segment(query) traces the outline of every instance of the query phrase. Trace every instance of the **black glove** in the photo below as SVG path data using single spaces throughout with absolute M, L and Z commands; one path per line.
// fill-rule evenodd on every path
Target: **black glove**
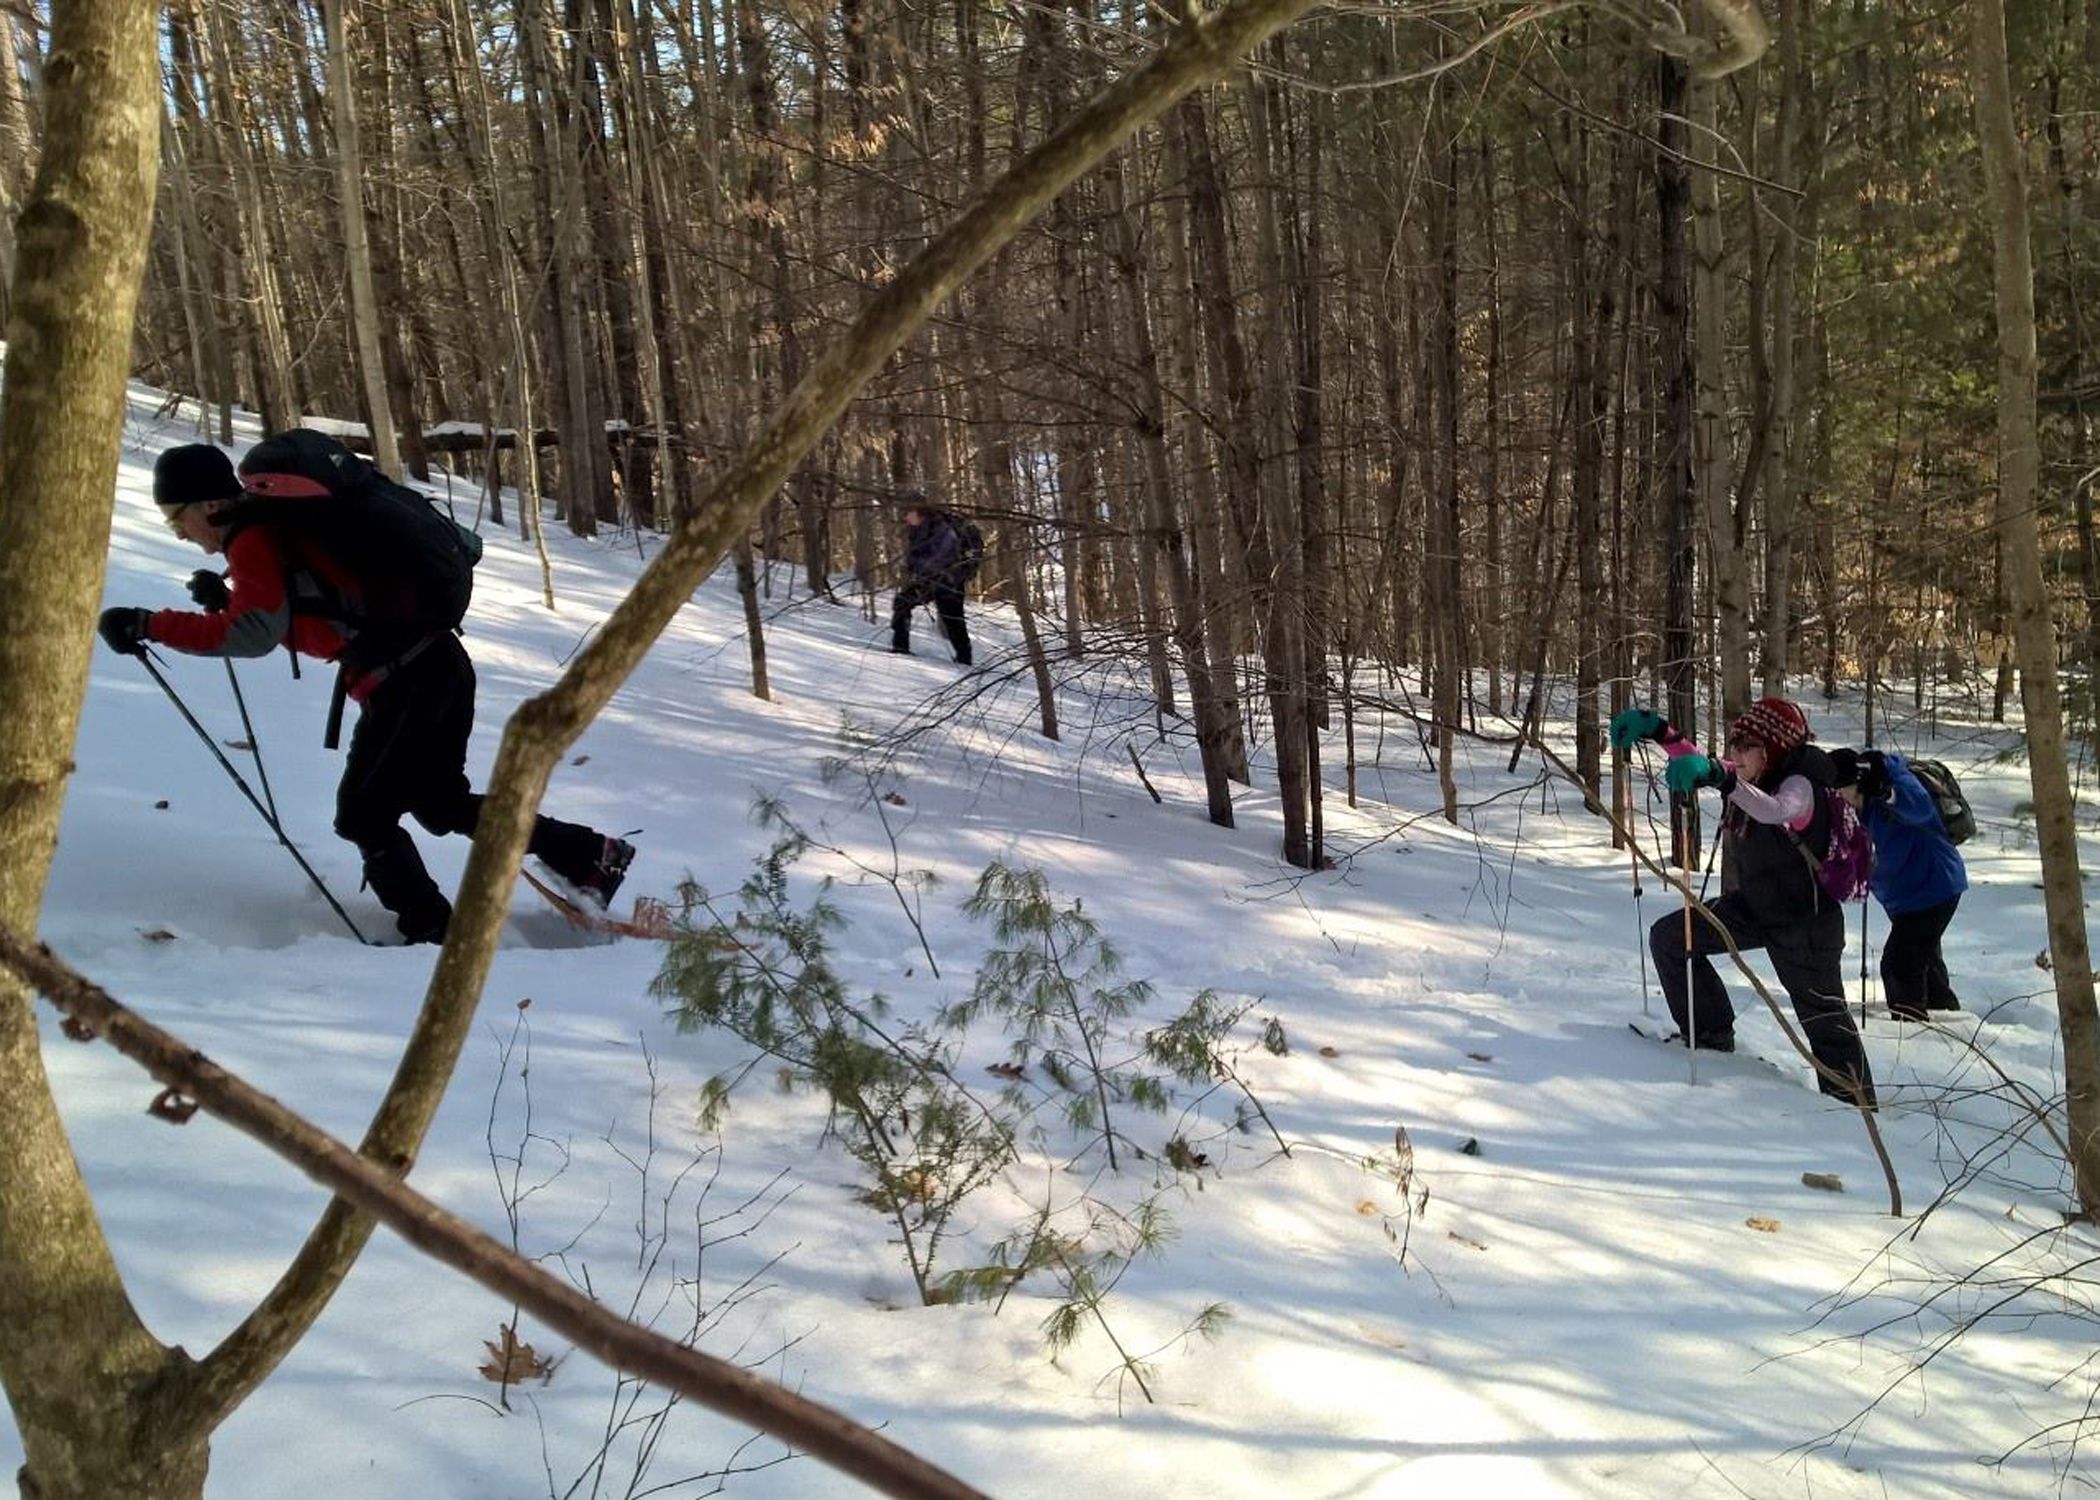
M 121 654 L 141 657 L 145 654 L 152 611 L 136 607 L 113 607 L 104 611 L 99 618 L 97 630 L 104 642 L 113 650 Z
M 225 611 L 231 604 L 231 594 L 224 575 L 209 569 L 200 569 L 192 574 L 188 583 L 188 592 L 192 600 L 201 608 L 208 611 Z

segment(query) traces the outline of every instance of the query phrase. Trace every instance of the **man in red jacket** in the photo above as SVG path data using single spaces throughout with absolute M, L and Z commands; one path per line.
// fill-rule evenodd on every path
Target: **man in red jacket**
M 454 631 L 401 632 L 361 610 L 366 590 L 339 560 L 325 556 L 288 528 L 242 517 L 249 489 L 287 495 L 318 487 L 296 476 L 242 475 L 215 446 L 194 443 L 165 451 L 155 464 L 154 498 L 175 534 L 229 563 L 229 576 L 201 569 L 188 585 L 202 612 L 116 607 L 103 612 L 98 629 L 106 644 L 119 652 L 141 656 L 149 643 L 200 656 L 261 657 L 282 645 L 318 659 L 343 663 L 343 690 L 361 707 L 337 797 L 335 831 L 360 849 L 366 881 L 409 943 L 442 941 L 452 911 L 400 820 L 409 814 L 433 834 L 473 833 L 482 803 L 465 775 L 465 754 L 473 722 L 474 670 Z M 584 826 L 538 817 L 527 849 L 561 879 L 598 905 L 609 903 L 634 855 L 632 845 Z

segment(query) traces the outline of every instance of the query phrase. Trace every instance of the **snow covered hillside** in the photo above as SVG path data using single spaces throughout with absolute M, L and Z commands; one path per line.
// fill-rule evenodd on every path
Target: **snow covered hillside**
M 930 869 L 921 940 L 889 886 L 837 853 L 812 852 L 801 869 L 838 877 L 840 975 L 911 1021 L 966 997 L 991 935 L 961 907 L 989 862 L 1039 869 L 1103 929 L 1163 1020 L 1203 987 L 1283 1024 L 1287 1054 L 1245 1049 L 1236 1063 L 1293 1154 L 1262 1130 L 1204 1137 L 1198 1170 L 1125 1163 L 1134 1190 L 1160 1189 L 1174 1238 L 1130 1267 L 1107 1302 L 1108 1327 L 1151 1363 L 1148 1405 L 1097 1323 L 1050 1357 L 1044 1289 L 1026 1281 L 1002 1304 L 925 1305 L 816 1096 L 748 1077 L 716 1134 L 695 1123 L 701 1085 L 751 1055 L 730 1036 L 677 1030 L 650 991 L 662 947 L 584 939 L 521 885 L 472 1043 L 414 1178 L 421 1190 L 671 1330 L 702 1319 L 709 1351 L 757 1365 L 1004 1497 L 1904 1497 L 2036 1495 L 2089 1480 L 2068 1443 L 2030 1441 L 2087 1410 L 2096 1322 L 2074 1280 L 2024 1286 L 2100 1249 L 2091 1229 L 2061 1232 L 2061 1165 L 1967 1044 L 2043 1095 L 2059 1090 L 2036 857 L 2011 737 L 1947 709 L 1932 747 L 1962 775 L 1982 823 L 1946 954 L 1966 1010 L 1941 1034 L 1889 1021 L 1872 984 L 1867 1038 L 1909 1219 L 1895 1220 L 1858 1115 L 1825 1102 L 1754 996 L 1732 983 L 1744 1052 L 1699 1063 L 1630 1031 L 1647 1008 L 1638 924 L 1674 908 L 1654 880 L 1637 912 L 1626 865 L 1572 794 L 1505 773 L 1507 746 L 1461 744 L 1466 827 L 1446 826 L 1410 725 L 1362 726 L 1364 807 L 1344 808 L 1334 746 L 1327 817 L 1340 868 L 1310 877 L 1284 868 L 1264 770 L 1229 832 L 1207 824 L 1193 753 L 1155 742 L 1142 701 L 1116 668 L 1063 668 L 1063 742 L 1042 740 L 1011 616 L 972 604 L 979 670 L 964 677 L 923 618 L 914 659 L 886 654 L 883 627 L 775 581 L 767 632 L 775 701 L 750 697 L 740 609 L 727 570 L 706 585 L 554 780 L 548 812 L 640 835 L 628 892 L 670 896 L 685 877 L 732 894 L 773 837 L 749 816 L 759 794 L 869 870 Z M 355 944 L 137 664 L 98 649 L 42 936 L 118 996 L 345 1139 L 360 1135 L 417 1006 L 433 950 Z M 554 1370 L 508 1391 L 477 1373 L 512 1310 L 381 1233 L 312 1337 L 215 1439 L 211 1493 L 222 1500 L 563 1495 L 606 1454 L 596 1494 L 706 1494 L 715 1469 L 747 1500 L 855 1493 L 847 1480 L 691 1409 L 641 1424 L 655 1404 L 526 1323 L 518 1332 Z M 324 1200 L 291 1169 L 202 1115 L 178 1130 L 143 1113 L 155 1086 L 108 1048 L 70 1044 L 44 1013 L 53 1081 L 133 1294 L 159 1335 L 201 1353 L 268 1289 Z M 472 773 L 485 774 L 507 712 L 550 680 L 640 567 L 634 537 L 580 543 L 550 531 L 559 608 L 543 609 L 532 549 L 492 533 L 466 638 L 481 675 Z M 293 680 L 283 656 L 238 666 L 287 827 L 367 932 L 391 931 L 330 824 L 339 758 L 321 750 L 328 671 Z M 154 453 L 196 435 L 135 392 L 106 601 L 178 607 L 197 554 L 169 535 L 147 499 Z M 168 655 L 168 677 L 224 742 L 242 735 L 220 663 Z M 993 1089 L 1005 1041 L 986 1023 L 971 1029 L 961 1070 Z M 1856 735 L 1859 703 L 1805 699 L 1821 741 Z M 960 1246 L 1037 1185 L 1018 1182 L 963 1210 Z M 418 836 L 439 882 L 456 883 L 467 844 Z M 1210 1340 L 1182 1334 L 1217 1303 L 1230 1315 Z M 1149 798 L 1124 749 L 1132 735 L 1165 805 Z M 19 1463 L 19 1442 L 0 1416 L 0 1469 Z M 1163 1141 L 1180 1107 L 1131 1128 Z M 1889 739 L 1913 746 L 1906 696 Z M 1845 967 L 1859 1002 L 1857 923 Z

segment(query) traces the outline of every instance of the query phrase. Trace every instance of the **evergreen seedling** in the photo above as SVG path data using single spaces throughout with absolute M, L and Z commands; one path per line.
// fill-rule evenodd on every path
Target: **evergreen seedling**
M 1069 1124 L 1088 1138 L 1082 1148 L 1099 1143 L 1112 1170 L 1119 1170 L 1118 1141 L 1129 1141 L 1116 1124 L 1115 1106 L 1121 1102 L 1151 1113 L 1163 1112 L 1171 1100 L 1162 1078 L 1138 1065 L 1145 1053 L 1110 1057 L 1120 1046 L 1113 1027 L 1152 998 L 1149 981 L 1122 979 L 1122 958 L 1077 901 L 1062 908 L 1053 901 L 1045 876 L 1038 870 L 1014 870 L 996 861 L 985 870 L 963 910 L 973 918 L 990 922 L 996 945 L 983 960 L 970 999 L 943 1012 L 944 1024 L 964 1025 L 987 1013 L 997 1017 L 1013 1038 L 1009 1051 L 1011 1066 L 1024 1071 L 1038 1063 L 1059 1094 Z
M 734 1088 L 762 1059 L 773 1061 L 786 1084 L 821 1090 L 831 1108 L 827 1126 L 868 1178 L 860 1199 L 895 1223 L 921 1300 L 942 1300 L 934 1274 L 941 1243 L 957 1207 L 1012 1159 L 1014 1126 L 954 1082 L 947 1045 L 940 1036 L 891 1024 L 881 996 L 854 999 L 832 965 L 831 936 L 845 925 L 823 878 L 808 905 L 797 908 L 789 876 L 812 842 L 779 814 L 777 804 L 761 802 L 760 818 L 785 829 L 738 891 L 737 911 L 727 919 L 705 888 L 688 881 L 681 889 L 682 918 L 653 992 L 669 1001 L 681 1030 L 721 1027 L 754 1048 L 759 1055 L 733 1075 L 710 1080 L 703 1097 L 703 1124 L 718 1125 Z

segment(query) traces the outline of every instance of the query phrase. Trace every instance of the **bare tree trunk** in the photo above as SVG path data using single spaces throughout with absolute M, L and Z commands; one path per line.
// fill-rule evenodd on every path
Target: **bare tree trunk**
M 762 700 L 771 701 L 769 676 L 762 611 L 757 583 L 755 555 L 747 535 L 738 540 L 732 550 L 737 587 L 746 626 L 752 672 L 752 694 Z
M 1144 463 L 1146 531 L 1140 549 L 1165 561 L 1172 629 L 1189 689 L 1211 821 L 1221 827 L 1233 827 L 1229 743 L 1233 725 L 1229 713 L 1222 713 L 1214 688 L 1204 636 L 1208 615 L 1201 574 L 1192 566 L 1175 503 L 1166 437 L 1165 402 L 1143 268 L 1136 213 L 1127 203 L 1121 159 L 1111 161 L 1104 173 L 1117 271 L 1126 295 L 1123 320 L 1132 333 L 1142 409 L 1137 425 Z
M 439 338 L 428 330 L 426 315 L 404 278 L 404 216 L 400 165 L 394 149 L 395 132 L 405 111 L 394 95 L 393 42 L 390 12 L 381 8 L 376 17 L 374 44 L 360 50 L 359 86 L 364 99 L 358 118 L 374 121 L 376 127 L 359 140 L 370 145 L 374 223 L 378 230 L 371 243 L 372 283 L 382 336 L 381 354 L 390 411 L 404 470 L 418 480 L 430 480 L 430 459 L 423 440 L 422 403 L 418 398 L 414 360 L 418 347 L 432 366 L 432 383 L 437 389 L 436 409 L 446 414 L 466 408 L 445 399 L 442 370 L 436 363 Z M 468 357 L 477 370 L 486 369 L 486 352 L 477 340 Z M 444 237 L 456 250 L 457 230 L 447 223 Z M 462 279 L 461 292 L 471 300 L 478 300 Z M 488 320 L 478 318 L 472 326 L 485 330 Z M 424 86 L 418 65 L 414 86 Z
M 1219 441 L 1227 460 L 1226 511 L 1244 559 L 1242 583 L 1256 616 L 1263 620 L 1262 652 L 1271 701 L 1286 863 L 1306 869 L 1310 861 L 1304 746 L 1294 679 L 1302 686 L 1292 649 L 1295 634 L 1289 612 L 1295 608 L 1295 538 L 1289 556 L 1280 556 L 1263 503 L 1266 476 L 1260 454 L 1264 409 L 1258 401 L 1240 326 L 1224 220 L 1223 189 L 1210 145 L 1207 115 L 1199 101 L 1190 100 L 1178 112 L 1190 173 L 1190 213 L 1195 269 L 1205 320 L 1212 392 L 1224 400 L 1224 411 L 1216 417 Z
M 1502 374 L 1503 356 L 1502 297 L 1495 183 L 1496 166 L 1492 135 L 1484 132 L 1481 147 L 1482 209 L 1486 264 L 1483 292 L 1487 326 L 1484 404 L 1485 429 L 1481 457 L 1482 504 L 1486 513 L 1480 565 L 1482 600 L 1477 636 L 1488 673 L 1488 713 L 1499 718 L 1505 710 L 1503 657 L 1508 641 L 1501 622 L 1509 601 L 1505 592 L 1502 482 L 1503 402 Z
M 355 346 L 371 426 L 372 460 L 387 476 L 398 479 L 402 473 L 381 349 L 380 312 L 375 294 L 368 229 L 362 193 L 363 171 L 349 59 L 350 36 L 344 0 L 325 0 L 328 86 L 333 100 L 340 216 L 348 264 Z
M 2073 799 L 2065 755 L 2055 639 L 2040 551 L 2036 336 L 2028 196 L 2012 102 L 2003 0 L 1971 0 L 1973 88 L 1993 227 L 1998 335 L 1999 536 L 2003 544 L 2023 707 L 2063 1054 L 2069 1124 L 2070 1170 L 2080 1211 L 2088 1220 L 2100 1218 L 2100 1042 Z
M 1575 426 L 1574 454 L 1570 470 L 1572 525 L 1577 577 L 1575 769 L 1592 807 L 1599 804 L 1601 790 L 1600 666 L 1598 656 L 1603 589 L 1600 527 L 1605 399 L 1602 380 L 1604 349 L 1608 347 L 1612 270 L 1608 256 L 1594 256 L 1590 246 L 1590 139 L 1586 124 L 1572 126 L 1569 264 L 1573 290 L 1569 314 L 1572 327 L 1570 376 Z
M 1749 704 L 1753 662 L 1749 645 L 1748 513 L 1752 500 L 1748 493 L 1732 498 L 1726 416 L 1726 376 L 1728 360 L 1725 259 L 1722 234 L 1720 179 L 1714 168 L 1718 158 L 1717 84 L 1694 80 L 1689 87 L 1692 124 L 1687 139 L 1694 169 L 1689 174 L 1692 233 L 1692 305 L 1695 319 L 1691 347 L 1695 410 L 1692 458 L 1699 508 L 1705 519 L 1713 577 L 1710 587 L 1721 689 L 1720 715 L 1731 722 Z
M 1696 500 L 1693 479 L 1693 351 L 1687 313 L 1692 268 L 1685 226 L 1690 189 L 1686 167 L 1686 103 L 1688 71 L 1683 61 L 1664 56 L 1657 61 L 1659 119 L 1655 171 L 1660 247 L 1655 297 L 1659 319 L 1658 345 L 1664 384 L 1661 495 L 1666 527 L 1662 674 L 1668 691 L 1668 716 L 1679 725 L 1697 725 L 1694 596 L 1696 549 Z M 1700 844 L 1695 801 L 1673 822 L 1675 862 L 1686 871 L 1697 868 Z
M 1178 426 L 1187 482 L 1189 563 L 1195 587 L 1192 596 L 1201 611 L 1209 683 L 1216 700 L 1215 722 L 1228 779 L 1251 786 L 1246 744 L 1242 729 L 1235 665 L 1241 644 L 1238 627 L 1244 605 L 1243 593 L 1222 560 L 1220 508 L 1215 497 L 1215 474 L 1206 450 L 1206 425 L 1197 404 L 1202 331 L 1190 296 L 1172 295 L 1167 298 L 1175 380 L 1181 393 Z M 1167 287 L 1177 289 L 1192 286 L 1191 229 L 1184 197 L 1173 197 L 1166 204 Z M 1178 121 L 1170 118 L 1164 130 L 1170 172 L 1185 168 L 1187 155 Z
M 220 6 L 206 8 L 216 114 L 223 126 L 218 135 L 234 182 L 241 243 L 239 254 L 228 262 L 229 277 L 236 271 L 246 284 L 245 302 L 258 369 L 258 404 L 264 426 L 273 430 L 297 425 L 300 407 L 295 387 L 282 286 L 256 165 L 248 145 L 250 106 L 240 91 L 235 74 L 231 34 Z
M 1435 246 L 1437 285 L 1434 332 L 1429 349 L 1436 405 L 1435 480 L 1430 505 L 1433 552 L 1431 561 L 1437 654 L 1434 699 L 1437 728 L 1437 769 L 1445 820 L 1458 824 L 1458 803 L 1453 751 L 1459 730 L 1462 683 L 1465 674 L 1459 485 L 1460 375 L 1459 369 L 1457 212 L 1458 131 L 1455 123 L 1438 165 L 1443 181 L 1429 186 L 1432 238 Z
M 577 104 L 566 95 L 548 0 L 527 0 L 520 8 L 524 77 L 538 104 L 529 114 L 536 180 L 539 186 L 546 340 L 560 449 L 560 500 L 565 521 L 577 536 L 594 536 L 610 485 L 604 414 L 590 351 L 590 259 L 575 117 Z
M 1797 350 L 1800 341 L 1801 229 L 1813 232 L 1814 209 L 1799 212 L 1790 188 L 1796 175 L 1801 116 L 1807 109 L 1808 72 L 1803 64 L 1802 29 L 1814 0 L 1779 0 L 1779 101 L 1770 174 L 1778 189 L 1766 205 L 1773 218 L 1770 403 L 1762 489 L 1765 503 L 1766 539 L 1761 688 L 1766 695 L 1784 695 L 1789 664 L 1793 538 L 1801 498 Z
M 1021 628 L 1024 653 L 1036 688 L 1040 731 L 1044 738 L 1055 741 L 1061 738 L 1055 690 L 1031 585 L 1025 526 L 1017 519 L 1001 525 L 993 545 L 994 559 Z M 999 508 L 1018 519 L 1029 510 L 1017 495 L 1012 454 L 1001 437 L 979 445 L 980 482 L 986 494 L 1006 500 Z M 1000 425 L 995 416 L 988 426 L 996 431 Z
M 157 7 L 120 0 L 75 0 L 52 7 L 43 156 L 19 221 L 0 431 L 0 697 L 9 707 L 0 718 L 0 923 L 16 933 L 36 932 L 83 702 L 108 546 L 133 326 L 154 196 L 161 123 Z M 209 1458 L 203 1427 L 163 1421 L 161 1393 L 179 1390 L 193 1367 L 183 1351 L 163 1346 L 138 1320 L 106 1241 L 50 1091 L 31 997 L 10 971 L 0 975 L 0 1328 L 0 1376 L 25 1448 L 19 1488 L 35 1500 L 196 1500 Z
M 15 223 L 24 191 L 34 171 L 35 148 L 20 80 L 17 25 L 14 15 L 0 11 L 0 322 L 9 315 L 15 246 Z

